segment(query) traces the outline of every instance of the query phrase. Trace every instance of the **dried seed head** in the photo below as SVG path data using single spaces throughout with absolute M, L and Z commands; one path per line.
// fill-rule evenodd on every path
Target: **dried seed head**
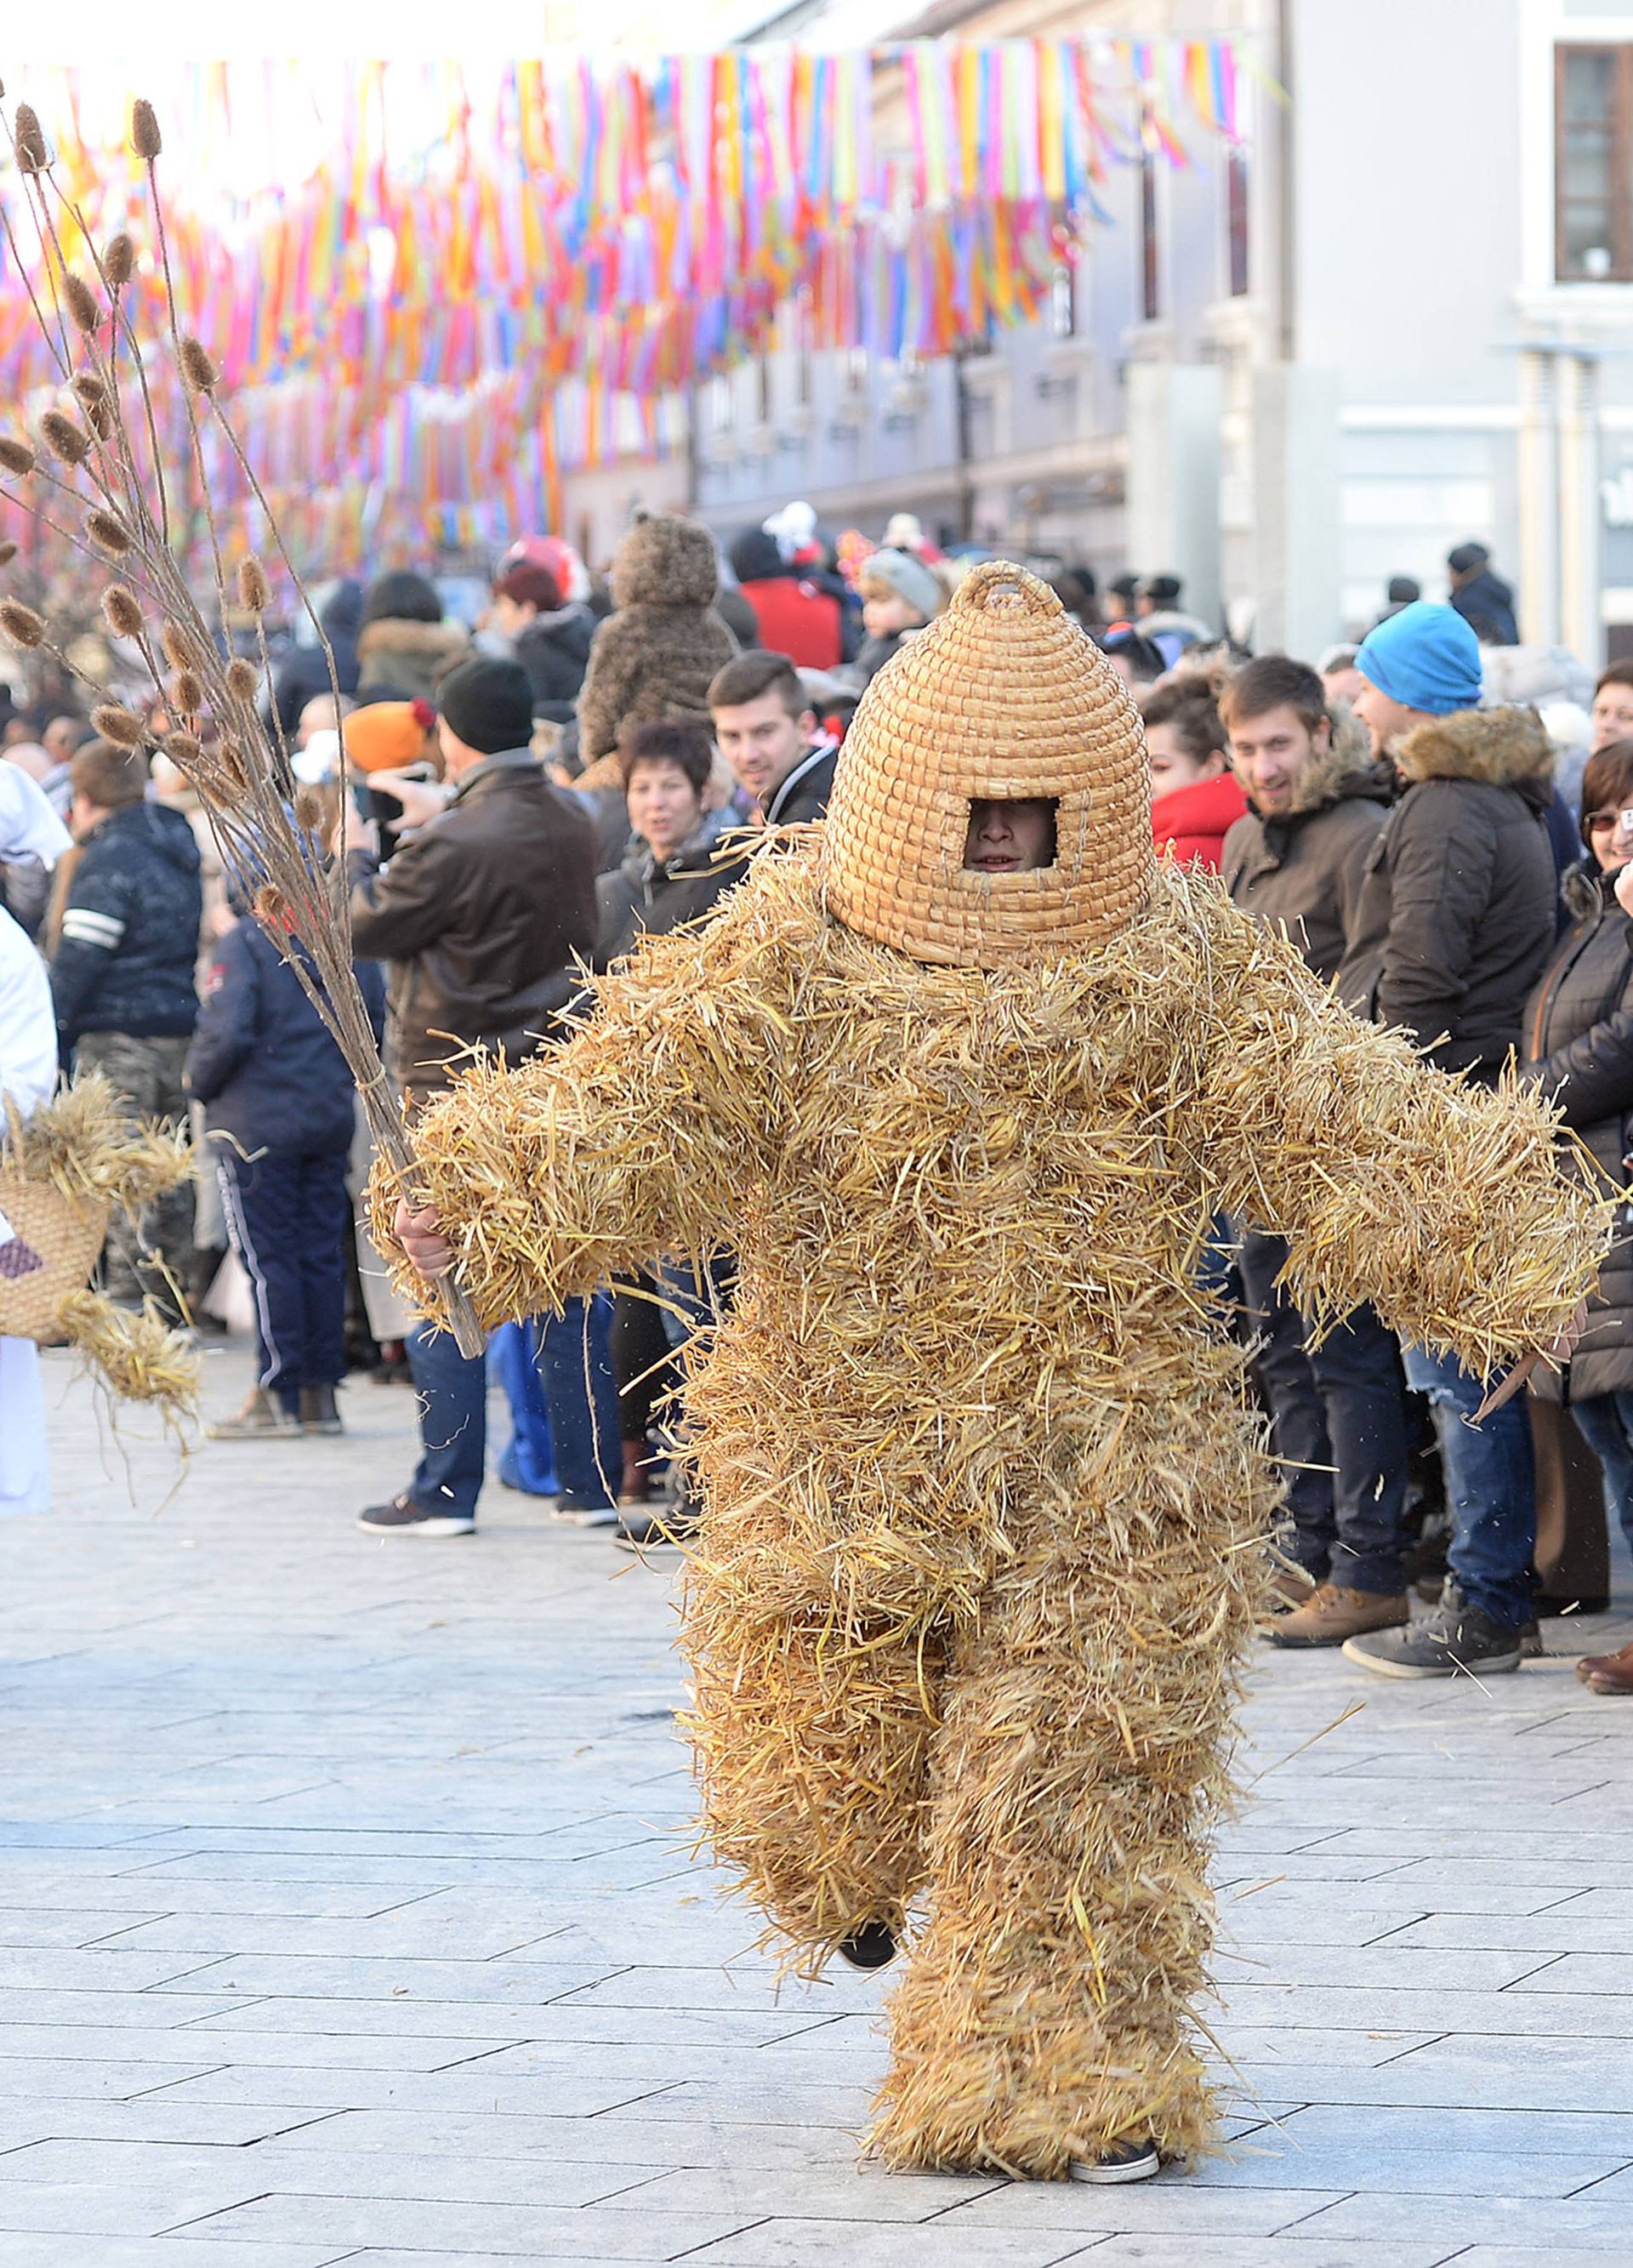
M 63 411 L 52 408 L 44 412 L 40 422 L 40 435 L 55 455 L 71 467 L 82 464 L 90 453 L 90 442 L 85 431 Z
M 18 547 L 15 542 L 8 539 L 0 541 L 0 568 L 4 568 L 17 556 Z
M 115 291 L 129 284 L 135 271 L 136 256 L 133 240 L 127 232 L 121 231 L 109 239 L 102 255 L 102 268 L 108 286 Z
M 244 658 L 237 657 L 229 663 L 225 674 L 228 691 L 234 699 L 240 702 L 249 702 L 254 699 L 260 682 L 259 674 L 253 664 Z
M 115 557 L 126 556 L 133 548 L 133 539 L 124 523 L 114 512 L 98 506 L 88 513 L 84 523 L 88 534 L 103 551 Z
M 71 387 L 85 413 L 87 423 L 98 438 L 107 439 L 113 434 L 114 423 L 112 405 L 107 389 L 99 377 L 89 372 L 79 372 L 71 381 Z
M 301 786 L 297 792 L 292 806 L 297 824 L 306 832 L 316 834 L 322 830 L 326 823 L 327 815 L 324 799 L 319 790 L 310 786 Z
M 151 103 L 143 99 L 138 99 L 133 103 L 131 114 L 131 140 L 137 155 L 150 163 L 160 154 L 163 147 L 162 137 L 155 113 Z
M 81 277 L 70 271 L 65 271 L 62 282 L 63 298 L 73 321 L 83 333 L 91 334 L 97 329 L 103 319 L 103 312 L 94 292 Z
M 186 383 L 194 392 L 210 394 L 219 382 L 220 371 L 200 341 L 192 335 L 180 338 L 178 351 L 179 363 Z
M 36 173 L 48 168 L 50 161 L 46 142 L 37 114 L 30 104 L 19 103 L 15 113 L 14 136 L 16 157 L 19 171 L 27 173 Z
M 239 744 L 224 738 L 218 740 L 214 753 L 217 763 L 224 776 L 241 790 L 247 790 L 249 784 L 247 770 Z
M 173 668 L 180 673 L 194 670 L 197 660 L 197 650 L 194 638 L 182 626 L 174 622 L 166 622 L 161 632 L 161 644 L 166 655 Z
M 147 737 L 142 719 L 133 711 L 121 704 L 107 702 L 92 710 L 91 722 L 99 736 L 119 746 L 129 748 L 140 748 Z
M 238 571 L 238 587 L 241 603 L 248 610 L 258 615 L 265 611 L 271 602 L 271 588 L 264 565 L 255 555 L 250 555 L 240 563 Z
M 3 434 L 0 438 L 0 467 L 18 478 L 24 477 L 34 470 L 37 460 L 34 451 L 26 443 L 11 436 Z
M 173 682 L 173 705 L 180 713 L 195 714 L 204 706 L 204 689 L 201 680 L 192 669 L 180 670 Z
M 140 637 L 143 627 L 143 618 L 140 606 L 133 592 L 123 585 L 114 584 L 104 593 L 101 604 L 105 618 L 114 635 L 129 637 Z
M 43 619 L 31 608 L 16 600 L 0 601 L 0 627 L 16 645 L 27 648 L 38 647 L 45 637 L 47 626 Z
M 253 902 L 253 910 L 259 920 L 277 926 L 286 926 L 288 912 L 288 901 L 283 892 L 276 884 L 268 883 L 263 885 L 256 893 Z
M 190 770 L 197 762 L 202 753 L 201 742 L 192 733 L 178 729 L 166 733 L 162 743 L 164 752 L 174 762 L 186 770 Z

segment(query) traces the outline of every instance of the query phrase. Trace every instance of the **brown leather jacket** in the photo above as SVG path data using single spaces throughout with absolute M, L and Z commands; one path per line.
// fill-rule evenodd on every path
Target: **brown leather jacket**
M 504 1048 L 512 1061 L 534 1051 L 578 986 L 574 956 L 590 957 L 596 937 L 596 830 L 580 799 L 553 786 L 531 753 L 518 749 L 489 758 L 467 776 L 450 807 L 402 847 L 385 868 L 363 857 L 355 861 L 350 905 L 355 953 L 389 962 L 386 1067 L 416 1102 L 450 1083 L 450 1062 L 472 1044 Z

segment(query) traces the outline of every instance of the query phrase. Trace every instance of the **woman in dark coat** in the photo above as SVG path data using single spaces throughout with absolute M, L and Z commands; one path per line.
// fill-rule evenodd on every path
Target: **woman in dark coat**
M 1621 740 L 1593 755 L 1585 771 L 1581 830 L 1589 855 L 1568 871 L 1562 887 L 1571 919 L 1526 1007 L 1524 1076 L 1556 1101 L 1579 1144 L 1576 1163 L 1605 1193 L 1622 1195 L 1618 1238 L 1603 1265 L 1585 1330 L 1563 1381 L 1541 1377 L 1532 1382 L 1549 1399 L 1564 1396 L 1576 1424 L 1600 1461 L 1606 1504 L 1633 1545 L 1633 1213 L 1626 1200 L 1629 1114 L 1633 1114 L 1633 923 L 1618 901 L 1615 886 L 1633 851 L 1633 740 Z M 1633 1646 L 1578 1667 L 1597 1690 L 1633 1692 Z
M 722 840 L 739 823 L 731 810 L 706 811 L 702 802 L 712 767 L 712 740 L 708 726 L 688 716 L 625 726 L 618 753 L 634 842 L 621 865 L 598 879 L 598 933 L 594 966 L 603 971 L 645 933 L 665 933 L 705 916 L 743 873 L 747 850 L 720 857 Z
M 603 971 L 646 934 L 665 933 L 705 917 L 746 871 L 747 842 L 733 855 L 725 840 L 740 823 L 730 809 L 705 811 L 702 799 L 712 771 L 713 744 L 709 727 L 697 718 L 679 716 L 624 727 L 618 753 L 634 841 L 622 865 L 597 879 L 599 928 L 594 966 Z M 664 1415 L 690 1328 L 704 1319 L 706 1307 L 688 1263 L 681 1262 L 637 1279 L 641 1288 L 616 1294 L 613 1347 L 623 1425 L 621 1542 L 645 1547 L 680 1540 L 695 1528 L 695 1510 L 683 1497 L 649 1514 L 635 1509 L 651 1491 L 653 1463 L 666 1455 Z M 730 1265 L 718 1260 L 710 1266 L 714 1294 L 724 1297 Z

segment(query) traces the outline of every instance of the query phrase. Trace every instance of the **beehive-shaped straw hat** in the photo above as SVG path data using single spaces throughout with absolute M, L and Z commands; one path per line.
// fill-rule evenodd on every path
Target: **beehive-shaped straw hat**
M 1150 777 L 1140 718 L 1116 674 L 1046 585 L 1017 565 L 991 561 L 970 571 L 943 615 L 904 645 L 869 686 L 844 744 L 825 824 L 821 865 L 829 911 L 855 932 L 929 963 L 988 968 L 1044 960 L 1093 945 L 1121 928 L 1146 900 L 1155 875 Z M 1048 869 L 1009 874 L 983 874 L 963 865 L 973 801 L 1037 799 L 1056 804 L 1056 861 Z

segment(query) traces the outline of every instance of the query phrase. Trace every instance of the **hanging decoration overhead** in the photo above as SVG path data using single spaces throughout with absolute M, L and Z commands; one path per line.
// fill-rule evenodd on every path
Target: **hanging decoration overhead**
M 149 89 L 177 126 L 169 256 L 179 299 L 235 396 L 248 447 L 272 489 L 311 501 L 342 497 L 357 531 L 405 492 L 432 511 L 489 506 L 536 523 L 563 469 L 621 445 L 662 446 L 664 398 L 786 337 L 805 346 L 930 358 L 1035 313 L 1086 228 L 1107 217 L 1106 188 L 1117 166 L 1144 158 L 1184 166 L 1210 136 L 1239 137 L 1246 58 L 1231 39 L 924 43 L 834 55 L 776 47 L 671 57 L 646 69 L 561 54 L 501 67 L 375 63 L 193 66 Z M 140 202 L 141 165 L 128 144 L 123 77 L 90 67 L 38 74 L 28 92 L 48 134 L 61 131 L 65 188 L 99 237 L 115 231 Z M 0 246 L 0 384 L 14 401 L 51 383 L 27 295 L 43 281 L 40 250 L 19 232 Z M 157 303 L 164 279 L 150 251 L 133 287 Z

